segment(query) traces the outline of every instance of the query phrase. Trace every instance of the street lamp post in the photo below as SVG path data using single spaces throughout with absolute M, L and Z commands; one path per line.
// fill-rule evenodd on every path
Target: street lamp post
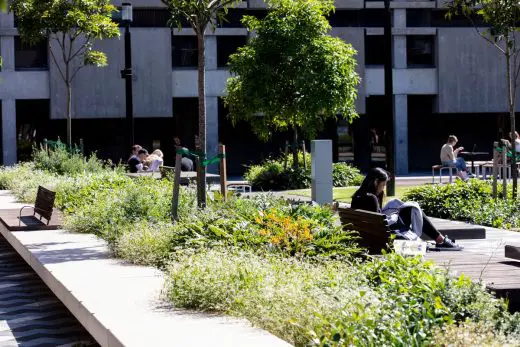
M 130 26 L 133 19 L 132 4 L 127 2 L 124 3 L 122 3 L 121 14 L 121 18 L 125 26 L 125 33 L 124 37 L 125 45 L 125 68 L 121 72 L 121 76 L 125 81 L 126 116 L 128 140 L 128 149 L 135 144 L 134 135 L 133 101 L 132 86 L 132 68 L 131 45 L 131 39 Z
M 389 113 L 390 125 L 388 130 L 386 155 L 387 161 L 387 169 L 390 173 L 390 178 L 387 187 L 387 196 L 395 196 L 395 151 L 394 140 L 395 136 L 394 125 L 393 94 L 393 80 L 392 71 L 393 67 L 392 38 L 392 11 L 390 7 L 390 0 L 384 0 L 385 14 L 386 16 L 384 28 L 384 52 L 385 56 L 384 73 L 384 104 L 388 115 Z

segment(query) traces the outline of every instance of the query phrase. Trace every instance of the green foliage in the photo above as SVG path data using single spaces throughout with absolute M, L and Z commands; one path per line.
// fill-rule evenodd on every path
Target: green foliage
M 355 186 L 361 185 L 364 178 L 363 176 L 357 168 L 349 164 L 341 162 L 342 163 L 333 163 L 333 171 L 332 169 L 333 183 L 334 187 L 338 187 Z
M 508 336 L 500 331 L 496 331 L 494 326 L 490 324 L 481 322 L 477 323 L 471 321 L 467 321 L 459 325 L 455 324 L 441 327 L 436 327 L 434 331 L 432 345 L 437 346 L 466 347 L 466 346 L 479 347 L 509 347 L 518 346 L 518 336 Z
M 46 150 L 43 148 L 33 148 L 33 162 L 35 168 L 57 174 L 58 175 L 68 175 L 72 176 L 83 173 L 94 173 L 104 171 L 104 164 L 102 160 L 98 159 L 95 153 L 87 158 L 77 151 L 71 151 L 67 150 L 66 145 L 61 146 L 56 146 L 55 148 Z
M 170 26 L 182 29 L 183 23 L 185 20 L 194 29 L 196 34 L 202 36 L 208 26 L 214 31 L 219 22 L 225 21 L 225 16 L 228 12 L 228 8 L 241 1 L 239 0 L 161 0 L 167 7 L 170 13 L 171 17 L 169 21 Z
M 303 154 L 299 151 L 299 165 L 294 168 L 292 156 L 288 156 L 286 161 L 285 156 L 274 159 L 268 159 L 259 165 L 253 165 L 247 168 L 244 178 L 251 183 L 254 189 L 266 191 L 275 190 L 285 190 L 302 189 L 311 187 L 311 159 L 310 154 L 306 153 L 307 161 L 307 170 L 303 166 Z M 333 183 L 334 187 L 358 185 L 362 182 L 363 178 L 358 169 L 346 163 L 334 163 L 332 168 L 333 170 Z
M 216 249 L 211 251 L 178 253 L 169 269 L 168 296 L 177 306 L 210 311 L 219 311 L 243 317 L 296 345 L 345 346 L 367 346 L 426 345 L 431 341 L 434 327 L 449 325 L 468 318 L 493 325 L 497 332 L 511 333 L 510 328 L 519 322 L 519 317 L 509 315 L 502 301 L 495 299 L 480 286 L 463 277 L 454 278 L 429 263 L 417 258 L 405 258 L 395 255 L 389 255 L 384 258 L 372 259 L 362 264 L 345 261 L 311 261 L 303 259 L 285 258 L 269 254 L 262 256 L 239 250 L 224 250 Z
M 292 206 L 283 200 L 267 194 L 245 198 L 232 195 L 224 202 L 217 194 L 204 211 L 196 208 L 194 190 L 183 187 L 180 194 L 179 221 L 174 224 L 170 222 L 172 185 L 168 180 L 132 179 L 119 172 L 107 169 L 94 172 L 59 175 L 54 172 L 36 169 L 34 162 L 0 169 L 0 188 L 11 189 L 17 197 L 33 198 L 38 185 L 43 184 L 57 191 L 56 203 L 65 213 L 67 230 L 92 233 L 107 240 L 115 255 L 139 264 L 155 266 L 168 271 L 167 296 L 178 307 L 221 312 L 243 317 L 294 344 L 327 346 L 346 345 L 372 346 L 411 345 L 419 346 L 442 342 L 433 336 L 441 331 L 452 335 L 460 328 L 464 334 L 454 341 L 490 341 L 490 330 L 499 341 L 518 343 L 519 316 L 508 314 L 504 302 L 493 298 L 481 286 L 464 277 L 456 278 L 449 276 L 447 272 L 417 258 L 403 258 L 394 254 L 362 261 L 354 257 L 359 251 L 353 242 L 355 237 L 338 226 L 330 208 L 306 205 Z M 462 194 L 468 199 L 486 199 L 490 188 L 482 182 L 471 181 L 466 185 L 454 185 L 450 188 L 438 188 L 438 193 L 453 199 Z M 420 190 L 414 197 L 427 196 L 428 192 Z
M 242 21 L 248 31 L 255 33 L 245 47 L 239 48 L 237 53 L 231 55 L 229 64 L 232 77 L 227 80 L 225 103 L 229 108 L 229 116 L 233 123 L 244 120 L 251 123 L 254 132 L 262 139 L 268 140 L 276 130 L 299 129 L 308 137 L 313 137 L 323 126 L 325 120 L 341 114 L 344 119 L 351 120 L 356 117 L 355 102 L 359 77 L 355 71 L 356 61 L 354 57 L 356 52 L 351 46 L 340 39 L 329 36 L 330 26 L 326 17 L 334 10 L 333 0 L 271 0 L 267 2 L 270 10 L 265 18 L 261 20 L 251 16 L 245 16 Z

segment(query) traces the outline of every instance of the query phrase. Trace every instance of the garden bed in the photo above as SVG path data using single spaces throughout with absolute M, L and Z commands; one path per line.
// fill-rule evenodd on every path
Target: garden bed
M 10 189 L 22 201 L 33 201 L 38 183 L 57 190 L 57 205 L 65 212 L 65 224 L 68 230 L 95 234 L 105 239 L 116 256 L 138 264 L 155 266 L 166 273 L 166 298 L 177 307 L 223 313 L 244 318 L 295 345 L 400 345 L 445 344 L 442 331 L 459 331 L 461 341 L 469 335 L 475 341 L 486 341 L 493 335 L 496 341 L 510 340 L 517 342 L 520 316 L 507 313 L 506 304 L 466 278 L 452 278 L 442 269 L 416 258 L 405 258 L 392 254 L 376 259 L 357 256 L 363 252 L 355 246 L 354 235 L 335 226 L 333 212 L 327 208 L 304 205 L 292 206 L 283 200 L 270 195 L 262 195 L 243 198 L 231 195 L 225 202 L 217 194 L 204 211 L 196 208 L 194 191 L 190 188 L 182 189 L 178 224 L 170 223 L 172 184 L 168 180 L 130 179 L 117 170 L 98 169 L 86 174 L 81 170 L 65 173 L 43 166 L 37 156 L 36 162 L 0 170 L 0 186 Z M 75 168 L 81 167 L 81 158 L 76 158 Z

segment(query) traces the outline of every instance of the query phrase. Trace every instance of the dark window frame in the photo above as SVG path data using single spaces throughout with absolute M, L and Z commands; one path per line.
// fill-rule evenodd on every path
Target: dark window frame
M 171 43 L 172 49 L 172 68 L 177 69 L 182 68 L 186 69 L 190 69 L 197 68 L 198 64 L 198 54 L 197 37 L 193 35 L 172 35 Z
M 247 42 L 247 36 L 243 35 L 237 35 L 229 36 L 225 35 L 221 35 L 216 37 L 217 43 L 217 68 L 223 68 L 227 67 L 228 60 L 230 55 L 236 52 L 238 48 L 244 46 Z M 236 45 L 228 44 L 234 40 L 238 43 Z M 222 46 L 226 45 L 225 48 Z
M 406 38 L 406 51 L 407 68 L 435 68 L 437 64 L 436 63 L 436 35 L 407 35 Z M 430 48 L 431 52 L 428 53 L 427 48 L 428 47 L 424 47 L 424 53 L 420 53 L 422 48 L 417 44 L 413 46 L 414 41 L 418 43 L 421 39 L 430 44 Z
M 15 63 L 15 71 L 44 71 L 49 69 L 49 62 L 48 41 L 45 39 L 34 45 L 29 45 L 23 42 L 20 36 L 14 36 Z

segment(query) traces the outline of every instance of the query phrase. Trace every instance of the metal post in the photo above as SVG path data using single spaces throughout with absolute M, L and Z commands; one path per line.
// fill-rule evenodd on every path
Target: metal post
M 125 41 L 125 68 L 121 72 L 121 77 L 125 79 L 125 88 L 126 110 L 127 131 L 128 141 L 128 149 L 135 144 L 134 133 L 133 101 L 132 82 L 132 67 L 131 44 L 130 22 L 128 19 L 125 23 L 125 33 L 124 37 Z
M 226 152 L 225 145 L 221 144 L 219 147 L 220 161 L 219 171 L 221 188 L 221 192 L 223 200 L 225 201 L 227 197 L 227 171 Z
M 384 52 L 385 58 L 384 71 L 385 103 L 385 107 L 390 118 L 387 140 L 387 169 L 390 173 L 390 177 L 387 186 L 387 196 L 395 196 L 395 154 L 394 141 L 395 137 L 394 130 L 393 83 L 392 68 L 393 70 L 392 43 L 392 12 L 390 8 L 390 0 L 384 0 L 384 4 L 386 12 L 386 18 L 384 28 Z
M 498 146 L 498 142 L 494 142 L 493 145 L 493 169 L 492 167 L 493 172 L 492 173 L 493 177 L 492 186 L 493 197 L 496 201 L 497 199 L 497 177 L 499 172 L 498 163 L 499 155 L 497 150 Z

